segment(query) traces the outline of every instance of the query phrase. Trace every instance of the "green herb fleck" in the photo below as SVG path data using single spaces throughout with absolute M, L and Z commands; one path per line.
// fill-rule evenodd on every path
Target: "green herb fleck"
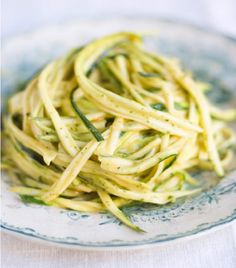
M 156 73 L 152 73 L 138 72 L 139 75 L 143 77 L 150 78 L 160 78 L 161 76 L 161 75 Z
M 162 103 L 154 103 L 156 104 L 152 104 L 151 107 L 157 110 L 162 111 L 167 111 L 167 110 L 166 106 Z

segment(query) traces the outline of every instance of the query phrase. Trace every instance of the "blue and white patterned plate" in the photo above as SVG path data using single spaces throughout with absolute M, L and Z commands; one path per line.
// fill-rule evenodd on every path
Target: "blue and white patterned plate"
M 177 203 L 164 206 L 144 205 L 124 208 L 124 210 L 134 222 L 147 232 L 143 234 L 136 233 L 123 225 L 108 213 L 90 214 L 37 205 L 22 203 L 16 195 L 8 191 L 9 186 L 6 175 L 2 175 L 2 200 L 1 223 L 2 229 L 18 234 L 66 246 L 79 248 L 100 249 L 123 248 L 156 244 L 183 238 L 197 234 L 223 224 L 231 222 L 236 218 L 236 163 L 232 164 L 231 170 L 224 179 L 219 182 L 212 173 L 202 173 L 196 174 L 201 181 L 204 191 L 197 196 L 181 200 Z M 210 82 L 214 85 L 214 89 L 210 94 L 211 99 L 224 107 L 235 106 L 236 101 L 236 42 L 230 39 L 213 33 L 206 32 L 191 26 L 153 19 L 131 18 L 112 19 L 81 21 L 76 23 L 51 27 L 6 41 L 3 45 L 3 55 L 2 86 L 4 98 L 22 85 L 39 67 L 73 47 L 79 46 L 92 38 L 101 36 L 115 31 L 126 30 L 146 32 L 158 32 L 157 36 L 146 37 L 146 42 L 148 47 L 153 50 L 180 58 L 186 68 L 192 70 L 197 78 Z

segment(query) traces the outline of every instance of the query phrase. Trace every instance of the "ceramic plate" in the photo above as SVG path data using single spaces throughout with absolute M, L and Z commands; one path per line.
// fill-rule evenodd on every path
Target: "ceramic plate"
M 136 233 L 123 225 L 109 213 L 90 214 L 31 204 L 25 204 L 21 202 L 17 195 L 8 191 L 9 184 L 5 175 L 2 176 L 2 207 L 1 224 L 3 229 L 19 234 L 62 245 L 79 248 L 105 249 L 134 247 L 161 243 L 191 236 L 232 221 L 236 218 L 236 163 L 233 164 L 226 177 L 219 182 L 212 173 L 201 173 L 195 174 L 201 181 L 204 191 L 197 196 L 181 200 L 177 203 L 163 206 L 145 205 L 129 207 L 123 209 L 135 223 L 148 232 L 144 234 Z M 19 87 L 38 69 L 52 59 L 60 55 L 72 47 L 76 47 L 96 37 L 120 30 L 159 33 L 145 38 L 146 45 L 149 49 L 180 58 L 186 68 L 193 71 L 196 78 L 213 83 L 214 88 L 209 96 L 212 100 L 222 106 L 235 106 L 236 92 L 236 43 L 232 40 L 214 33 L 210 33 L 188 25 L 152 19 L 136 18 L 105 19 L 92 20 L 46 28 L 33 33 L 8 40 L 3 43 L 2 86 L 4 98 Z

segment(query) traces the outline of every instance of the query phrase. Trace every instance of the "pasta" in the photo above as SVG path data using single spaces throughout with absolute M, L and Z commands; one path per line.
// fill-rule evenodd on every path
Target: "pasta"
M 213 170 L 220 177 L 224 176 L 226 168 L 234 156 L 232 147 L 236 140 L 234 132 L 225 123 L 236 119 L 236 110 L 221 110 L 213 106 L 206 97 L 204 90 L 206 85 L 193 79 L 192 75 L 182 70 L 178 62 L 174 59 L 144 51 L 141 37 L 132 33 L 118 33 L 93 41 L 78 49 L 74 49 L 66 55 L 50 63 L 32 78 L 24 90 L 15 94 L 9 99 L 8 110 L 4 117 L 2 168 L 15 178 L 11 190 L 17 193 L 26 201 L 81 211 L 94 212 L 108 210 L 122 222 L 136 231 L 144 231 L 135 225 L 130 220 L 122 211 L 123 206 L 137 202 L 161 205 L 172 202 L 179 198 L 197 193 L 200 189 L 198 182 L 191 174 L 193 168 Z

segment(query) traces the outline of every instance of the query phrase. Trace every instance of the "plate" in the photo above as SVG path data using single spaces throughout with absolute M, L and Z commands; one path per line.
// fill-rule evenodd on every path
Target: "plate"
M 2 200 L 1 223 L 2 229 L 18 234 L 59 245 L 85 249 L 105 249 L 137 247 L 160 244 L 182 238 L 183 239 L 232 221 L 236 218 L 236 163 L 233 163 L 226 177 L 220 181 L 211 173 L 207 172 L 195 174 L 201 181 L 204 191 L 195 197 L 180 200 L 176 203 L 163 206 L 157 206 L 145 204 L 140 206 L 126 207 L 124 210 L 135 224 L 146 230 L 146 234 L 139 234 L 129 229 L 108 213 L 99 213 L 95 214 L 78 212 L 33 204 L 23 204 L 17 195 L 8 191 L 9 183 L 6 175 L 2 174 Z M 3 42 L 3 49 L 2 92 L 4 99 L 17 89 L 21 88 L 25 81 L 38 69 L 52 59 L 60 55 L 73 47 L 77 47 L 94 38 L 116 31 L 136 31 L 149 34 L 145 38 L 146 45 L 149 49 L 169 55 L 180 58 L 185 68 L 193 71 L 195 78 L 212 83 L 214 87 L 209 97 L 223 107 L 235 106 L 236 101 L 236 42 L 231 39 L 215 33 L 204 31 L 192 26 L 179 23 L 148 18 L 106 18 L 108 19 L 85 20 L 74 23 L 50 27 Z

